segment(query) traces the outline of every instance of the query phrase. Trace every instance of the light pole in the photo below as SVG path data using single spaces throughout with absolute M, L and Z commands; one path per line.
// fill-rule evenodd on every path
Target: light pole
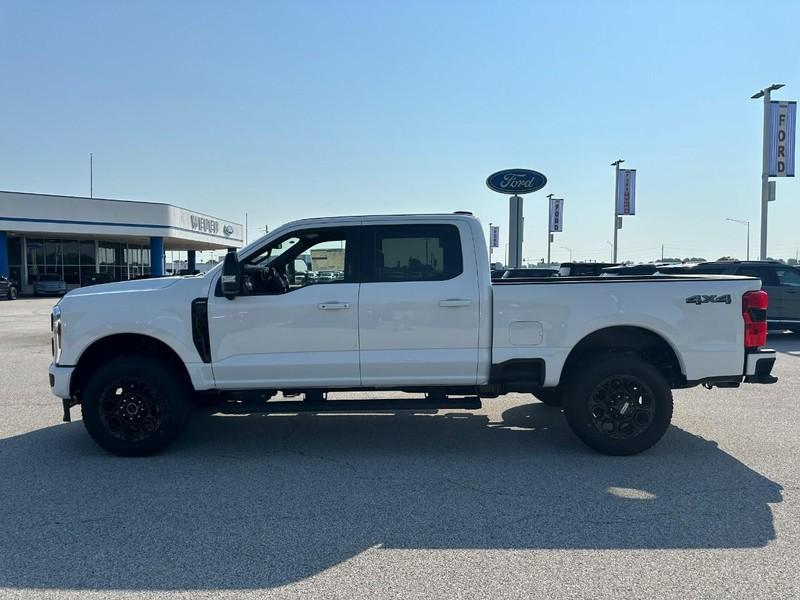
M 606 241 L 607 244 L 611 247 L 612 251 L 612 262 L 617 262 L 613 260 L 615 259 L 614 258 L 613 251 L 614 247 L 611 241 Z
M 750 220 L 743 220 L 731 218 L 727 218 L 724 220 L 737 223 L 742 224 L 747 226 L 747 243 L 746 260 L 750 260 Z
M 549 266 L 551 259 L 551 245 L 553 237 L 552 233 L 550 231 L 550 222 L 549 207 L 552 202 L 553 195 L 555 194 L 551 193 L 546 196 L 548 199 L 548 213 L 547 230 L 548 234 L 547 253 L 547 263 Z
M 559 248 L 565 249 L 569 251 L 570 261 L 571 263 L 573 258 L 572 252 L 572 249 L 568 247 L 562 246 Z
M 768 172 L 769 152 L 769 109 L 771 92 L 782 88 L 785 84 L 773 84 L 768 87 L 763 89 L 751 96 L 751 99 L 758 99 L 763 97 L 764 101 L 762 157 L 761 215 L 760 240 L 760 260 L 766 260 L 767 256 L 767 237 L 769 182 Z
M 615 181 L 614 204 L 614 221 L 613 225 L 614 229 L 612 252 L 612 262 L 617 263 L 618 230 L 618 224 L 617 203 L 619 180 L 619 172 L 620 168 L 619 165 L 624 162 L 624 159 L 618 159 L 610 165 L 615 167 Z

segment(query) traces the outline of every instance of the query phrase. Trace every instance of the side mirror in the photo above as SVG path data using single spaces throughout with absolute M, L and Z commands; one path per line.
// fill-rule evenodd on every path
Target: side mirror
M 241 292 L 241 271 L 236 252 L 232 250 L 226 254 L 223 265 L 221 280 L 221 284 L 222 294 L 231 301 Z

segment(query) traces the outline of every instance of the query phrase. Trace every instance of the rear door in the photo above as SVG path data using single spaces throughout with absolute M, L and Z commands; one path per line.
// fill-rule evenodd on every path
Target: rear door
M 476 259 L 470 230 L 464 223 L 366 225 L 362 232 L 364 269 L 359 300 L 359 335 L 362 384 L 366 386 L 439 385 L 473 385 L 477 381 L 479 306 Z
M 768 311 L 768 320 L 783 319 L 783 300 L 780 287 L 776 276 L 774 267 L 766 266 L 745 265 L 738 268 L 735 274 L 737 275 L 755 277 L 760 279 L 762 283 L 762 289 L 767 292 L 769 298 Z
M 800 321 L 800 271 L 794 267 L 788 266 L 782 266 L 775 269 L 779 285 L 779 290 L 781 306 L 781 314 L 783 319 L 796 321 Z

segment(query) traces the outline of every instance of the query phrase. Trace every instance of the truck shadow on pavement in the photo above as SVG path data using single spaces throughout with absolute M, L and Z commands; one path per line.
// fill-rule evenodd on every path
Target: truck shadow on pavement
M 106 454 L 91 442 L 80 423 L 59 425 L 0 441 L 0 588 L 28 588 L 158 590 L 261 588 L 280 586 L 318 574 L 371 548 L 406 549 L 605 549 L 748 548 L 763 546 L 776 537 L 769 503 L 781 502 L 781 487 L 719 449 L 717 445 L 673 426 L 658 446 L 637 457 L 600 456 L 582 447 L 567 429 L 560 411 L 536 403 L 509 408 L 496 423 L 482 413 L 222 417 L 197 414 L 186 435 L 164 454 L 146 459 L 123 459 Z

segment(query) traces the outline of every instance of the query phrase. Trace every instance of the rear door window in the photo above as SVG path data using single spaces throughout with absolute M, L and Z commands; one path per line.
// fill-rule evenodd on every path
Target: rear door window
M 364 247 L 366 251 L 367 263 L 364 281 L 377 282 L 422 281 L 440 281 L 455 278 L 463 272 L 463 264 L 460 238 L 458 228 L 453 225 L 408 224 L 404 225 L 376 226 L 365 228 Z
M 737 275 L 753 277 L 760 279 L 763 285 L 777 285 L 774 268 L 757 266 L 741 266 L 736 273 Z
M 776 268 L 776 273 L 780 286 L 796 287 L 800 287 L 800 271 L 790 267 Z

